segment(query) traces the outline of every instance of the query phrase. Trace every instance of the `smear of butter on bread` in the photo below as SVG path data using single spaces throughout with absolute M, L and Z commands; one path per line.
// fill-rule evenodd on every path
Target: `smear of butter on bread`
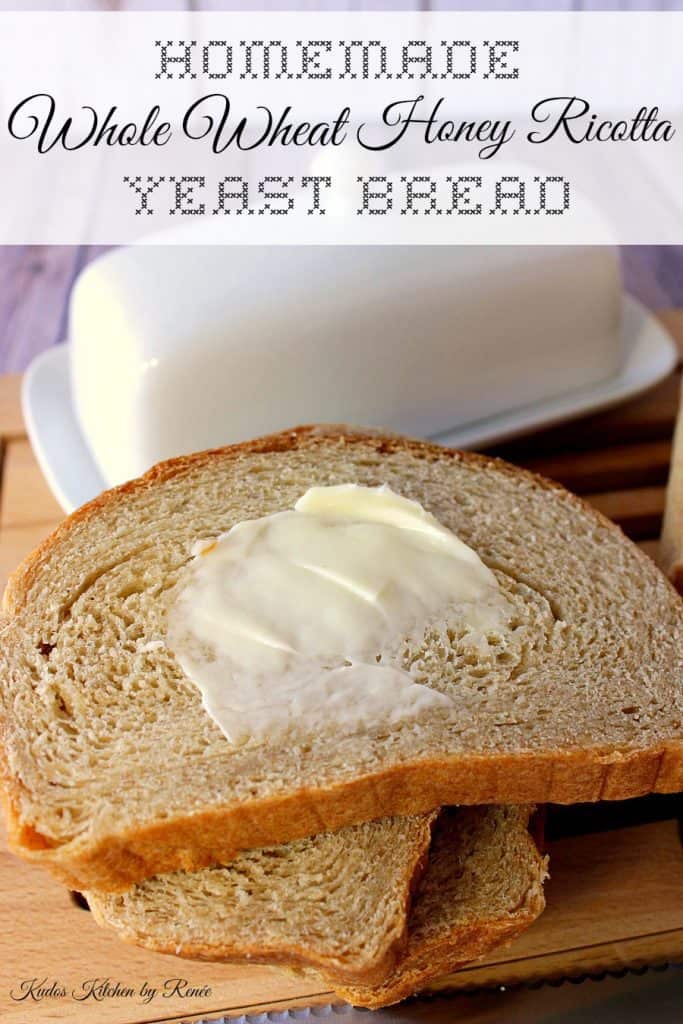
M 421 506 L 386 487 L 344 485 L 310 488 L 291 509 L 239 523 L 217 538 L 197 543 L 169 616 L 168 643 L 186 675 L 200 688 L 204 707 L 232 744 L 281 738 L 288 733 L 317 735 L 322 731 L 348 732 L 383 723 L 390 724 L 437 709 L 458 713 L 449 695 L 416 681 L 401 661 L 401 647 L 406 638 L 420 638 L 435 618 L 454 620 L 470 634 L 473 646 L 485 641 L 487 632 L 503 630 L 510 607 L 493 574 L 474 551 Z

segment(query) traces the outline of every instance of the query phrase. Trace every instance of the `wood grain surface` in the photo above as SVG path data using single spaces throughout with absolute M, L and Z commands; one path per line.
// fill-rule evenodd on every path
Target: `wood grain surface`
M 0 926 L 3 932 L 0 972 L 0 1018 L 4 1024 L 22 1024 L 31 1019 L 78 1024 L 142 1024 L 262 1011 L 306 1004 L 318 1005 L 336 1001 L 326 986 L 259 966 L 244 967 L 194 963 L 130 947 L 96 925 L 89 912 L 77 906 L 68 891 L 37 868 L 20 862 L 3 851 L 0 855 Z M 523 936 L 478 964 L 439 980 L 429 991 L 458 990 L 505 985 L 683 960 L 683 853 L 677 822 L 669 820 L 616 830 L 560 839 L 549 844 L 552 876 L 546 887 L 548 909 Z M 48 986 L 54 982 L 68 994 L 36 1003 L 18 1000 L 24 982 L 33 978 Z M 73 994 L 82 995 L 95 980 L 135 990 L 134 995 L 78 1001 Z M 164 986 L 180 977 L 190 989 L 211 989 L 202 995 L 164 998 Z M 158 994 L 146 1005 L 139 995 L 144 982 Z
M 35 867 L 20 862 L 4 851 L 0 854 L 0 1020 L 12 1024 L 34 1020 L 90 1024 L 166 1022 L 331 1001 L 326 987 L 264 968 L 191 963 L 127 947 L 101 929 L 58 883 Z M 593 814 L 583 834 L 563 836 L 550 841 L 552 879 L 548 885 L 548 909 L 541 919 L 510 947 L 436 984 L 435 989 L 489 986 L 683 960 L 683 854 L 679 829 L 670 803 L 664 805 L 663 820 L 652 821 L 651 802 L 636 802 L 628 827 L 613 829 Z M 650 555 L 656 554 L 680 380 L 680 371 L 646 395 L 622 407 L 501 446 L 495 452 L 567 483 L 621 525 Z M 61 520 L 61 513 L 41 475 L 25 435 L 19 404 L 19 377 L 0 377 L 0 586 L 17 563 Z M 17 1001 L 22 983 L 34 978 L 49 987 L 53 982 L 67 994 L 38 1001 Z M 79 1001 L 75 998 L 92 979 L 133 990 L 131 994 Z M 164 998 L 164 984 L 179 977 L 199 994 Z M 683 352 L 683 310 L 663 316 Z M 144 982 L 157 993 L 145 1004 L 139 993 Z

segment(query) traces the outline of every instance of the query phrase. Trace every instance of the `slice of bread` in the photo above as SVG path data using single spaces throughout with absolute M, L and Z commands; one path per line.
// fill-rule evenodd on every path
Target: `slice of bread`
M 408 947 L 394 969 L 381 985 L 334 985 L 337 994 L 355 1005 L 376 1008 L 395 1003 L 417 992 L 430 982 L 485 956 L 495 948 L 508 943 L 533 923 L 545 908 L 543 884 L 547 874 L 547 858 L 542 857 L 527 829 L 529 814 L 524 807 L 493 806 L 446 809 L 438 820 L 429 859 L 408 920 Z
M 84 893 L 98 923 L 112 927 L 124 940 L 162 952 L 196 959 L 312 966 L 337 983 L 380 984 L 407 948 L 407 918 L 413 894 L 427 862 L 435 814 L 382 819 L 278 846 L 243 853 L 229 866 L 157 876 L 120 895 Z
M 104 494 L 66 520 L 14 574 L 5 593 L 0 646 L 2 773 L 12 849 L 49 867 L 75 889 L 121 889 L 154 874 L 227 862 L 240 850 L 271 845 L 384 816 L 420 813 L 445 804 L 577 802 L 683 789 L 683 603 L 663 575 L 614 525 L 564 489 L 499 461 L 426 443 L 335 428 L 303 428 L 250 443 L 186 457 L 159 465 L 144 477 Z M 288 744 L 232 746 L 202 708 L 200 695 L 163 642 L 174 588 L 198 539 L 215 537 L 238 521 L 290 508 L 310 486 L 342 483 L 381 484 L 418 501 L 469 544 L 494 571 L 512 609 L 505 629 L 475 647 L 459 622 L 434 620 L 418 644 L 403 643 L 399 662 L 418 682 L 449 695 L 458 716 L 437 707 L 421 718 L 345 736 L 331 720 L 329 734 L 294 736 Z
M 257 962 L 297 968 L 314 963 L 322 982 L 356 1005 L 378 1007 L 404 998 L 434 978 L 482 956 L 528 927 L 544 909 L 543 883 L 547 867 L 527 829 L 530 810 L 524 807 L 479 807 L 444 810 L 437 822 L 428 861 L 407 921 L 407 946 L 387 941 L 405 936 L 407 883 L 402 869 L 397 871 L 395 845 L 407 819 L 386 819 L 371 826 L 358 826 L 269 849 L 242 854 L 230 866 L 155 877 L 121 895 L 86 893 L 97 922 L 114 929 L 122 939 L 154 950 L 190 958 L 228 962 Z M 398 900 L 391 892 L 396 873 L 400 879 Z

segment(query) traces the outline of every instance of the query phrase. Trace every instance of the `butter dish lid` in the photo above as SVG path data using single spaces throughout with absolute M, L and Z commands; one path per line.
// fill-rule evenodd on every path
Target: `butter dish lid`
M 613 377 L 591 388 L 468 424 L 434 439 L 456 447 L 483 447 L 546 426 L 603 409 L 635 396 L 651 387 L 670 373 L 676 364 L 677 351 L 673 342 L 660 323 L 637 300 L 625 296 L 621 335 L 624 354 L 623 366 Z M 84 438 L 74 412 L 71 390 L 68 346 L 61 345 L 47 350 L 34 360 L 24 378 L 22 392 L 22 407 L 30 439 L 41 468 L 56 499 L 67 514 L 96 495 L 107 486 Z
M 111 485 L 130 479 L 166 457 L 244 440 L 304 422 L 343 422 L 373 426 L 423 437 L 593 386 L 614 376 L 622 365 L 622 301 L 617 254 L 609 248 L 324 246 L 320 247 L 137 246 L 107 254 L 85 269 L 72 294 L 69 329 L 74 410 L 102 477 Z

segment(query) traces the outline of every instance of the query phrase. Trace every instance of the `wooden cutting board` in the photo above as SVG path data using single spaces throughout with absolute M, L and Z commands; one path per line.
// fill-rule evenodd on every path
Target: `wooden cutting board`
M 91 917 L 62 886 L 40 870 L 15 859 L 3 849 L 0 853 L 0 1019 L 8 1024 L 20 1024 L 32 1020 L 93 1024 L 184 1021 L 330 1002 L 334 996 L 321 985 L 256 966 L 244 967 L 193 963 L 128 947 L 96 926 Z M 547 886 L 548 908 L 538 922 L 512 945 L 432 986 L 437 990 L 504 985 L 683 961 L 683 863 L 678 798 L 654 797 L 618 805 L 550 809 L 548 827 L 552 877 Z M 497 449 L 497 453 L 561 481 L 609 515 L 653 557 L 656 553 L 680 383 L 679 370 L 651 393 L 618 409 L 537 434 Z M 25 433 L 19 402 L 19 377 L 0 377 L 0 587 L 17 563 L 61 520 L 62 514 L 41 476 Z M 664 316 L 683 353 L 683 310 Z M 37 1002 L 27 991 L 49 991 Z

